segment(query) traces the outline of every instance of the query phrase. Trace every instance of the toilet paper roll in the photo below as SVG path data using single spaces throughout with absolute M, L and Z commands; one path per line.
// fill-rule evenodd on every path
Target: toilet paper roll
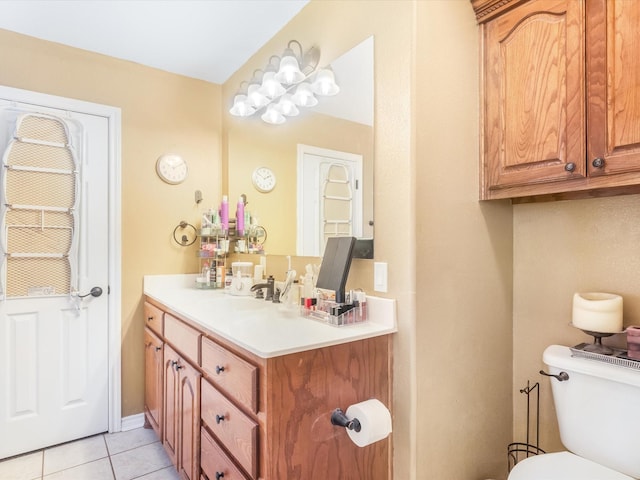
M 350 419 L 357 418 L 361 425 L 361 430 L 358 432 L 347 429 L 348 435 L 353 442 L 360 447 L 366 446 L 385 438 L 391 433 L 392 429 L 391 415 L 389 411 L 382 402 L 376 399 L 371 399 L 349 406 L 344 414 Z

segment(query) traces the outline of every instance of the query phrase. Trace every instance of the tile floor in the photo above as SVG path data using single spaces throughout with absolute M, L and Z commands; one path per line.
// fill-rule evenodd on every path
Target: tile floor
M 0 461 L 0 479 L 5 480 L 129 480 L 133 479 L 152 480 L 178 480 L 179 477 L 153 430 L 140 428 L 113 434 L 101 434 Z

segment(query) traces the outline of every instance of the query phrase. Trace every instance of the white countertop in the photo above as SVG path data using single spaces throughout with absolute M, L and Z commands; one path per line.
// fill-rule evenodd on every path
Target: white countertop
M 257 299 L 252 296 L 232 296 L 221 290 L 195 289 L 195 275 L 156 275 L 144 277 L 144 294 L 162 304 L 185 318 L 263 358 L 268 358 L 394 333 L 397 329 L 395 300 L 377 297 L 367 296 L 368 321 L 362 323 L 337 327 L 312 319 L 301 317 L 297 309 Z

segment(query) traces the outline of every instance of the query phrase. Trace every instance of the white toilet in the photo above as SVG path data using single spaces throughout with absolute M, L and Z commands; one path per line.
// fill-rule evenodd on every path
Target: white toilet
M 549 368 L 549 373 L 556 375 L 566 372 L 569 378 L 563 381 L 550 377 L 562 443 L 570 451 L 532 456 L 518 463 L 511 472 L 507 480 L 627 480 L 640 479 L 640 370 L 586 358 L 573 357 L 569 347 L 553 345 L 544 350 L 543 361 Z

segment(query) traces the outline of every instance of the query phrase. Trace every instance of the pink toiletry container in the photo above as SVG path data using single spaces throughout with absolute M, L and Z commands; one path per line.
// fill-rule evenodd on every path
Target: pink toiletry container
M 633 359 L 640 360 L 640 326 L 629 326 L 626 330 L 627 340 L 628 356 Z

